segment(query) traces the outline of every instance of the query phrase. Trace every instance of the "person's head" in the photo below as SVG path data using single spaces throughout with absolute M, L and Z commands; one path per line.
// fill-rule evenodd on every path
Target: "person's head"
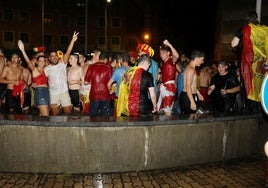
M 224 75 L 228 72 L 228 68 L 229 66 L 227 62 L 225 61 L 219 61 L 217 65 L 217 70 L 219 74 L 220 75 Z
M 10 58 L 12 63 L 18 63 L 19 65 L 21 58 L 20 60 L 20 56 L 17 54 L 19 53 L 13 52 L 10 57 L 12 58 Z
M 41 56 L 37 56 L 36 61 L 36 66 L 40 68 L 44 68 L 46 65 L 46 57 L 43 55 L 39 55 Z
M 99 61 L 102 62 L 106 64 L 108 61 L 109 54 L 105 52 L 101 52 L 99 55 Z
M 72 54 L 71 54 L 69 58 L 69 62 L 71 66 L 73 66 L 79 64 L 79 55 L 76 53 Z
M 258 15 L 256 11 L 251 11 L 246 15 L 245 19 L 245 23 L 248 24 L 250 23 L 254 24 L 258 24 L 259 23 L 258 19 Z
M 119 53 L 117 57 L 117 61 L 120 62 L 121 66 L 127 67 L 128 65 L 129 67 L 130 57 L 129 53 L 125 52 L 121 52 L 123 53 Z
M 203 51 L 199 50 L 194 50 L 191 54 L 191 61 L 195 61 L 196 62 L 196 66 L 200 66 L 203 62 L 204 64 L 205 54 Z
M 135 65 L 136 61 L 139 56 L 137 52 L 135 51 L 131 51 L 129 52 L 130 60 L 130 65 Z
M 165 61 L 169 58 L 171 57 L 172 53 L 172 51 L 170 47 L 168 46 L 164 46 L 166 45 L 162 46 L 161 46 L 159 51 L 161 59 L 164 61 Z
M 79 64 L 82 66 L 85 64 L 86 58 L 84 54 L 83 53 L 79 53 Z
M 100 60 L 99 57 L 101 53 L 101 50 L 97 49 L 96 49 L 91 53 L 92 57 L 90 61 L 92 62 L 90 63 L 95 63 L 99 61 Z
M 151 64 L 151 60 L 150 56 L 149 56 L 146 54 L 142 54 L 137 60 L 138 67 L 140 67 L 147 71 L 149 68 Z
M 56 65 L 57 64 L 59 59 L 58 55 L 56 51 L 52 51 L 48 53 L 48 59 L 51 64 Z

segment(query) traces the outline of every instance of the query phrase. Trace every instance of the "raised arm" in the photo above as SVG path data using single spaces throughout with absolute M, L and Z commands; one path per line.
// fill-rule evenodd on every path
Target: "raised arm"
M 36 68 L 35 67 L 31 61 L 30 60 L 28 56 L 25 51 L 23 42 L 20 40 L 18 40 L 17 44 L 19 48 L 22 53 L 25 60 L 28 65 L 28 66 L 32 71 Z
M 66 65 L 68 62 L 68 60 L 70 56 L 75 42 L 77 41 L 79 32 L 74 31 L 71 42 L 70 43 L 68 47 L 66 52 L 63 57 L 63 61 Z
M 179 53 L 177 51 L 168 40 L 164 40 L 163 43 L 165 45 L 170 47 L 172 52 L 172 57 L 173 63 L 176 63 L 179 57 Z

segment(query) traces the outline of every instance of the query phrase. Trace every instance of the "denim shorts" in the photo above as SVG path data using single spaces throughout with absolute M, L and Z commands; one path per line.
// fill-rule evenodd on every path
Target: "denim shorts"
M 48 105 L 49 107 L 50 103 L 50 99 L 48 87 L 39 87 L 35 88 L 34 98 L 36 107 L 37 106 L 42 105 Z

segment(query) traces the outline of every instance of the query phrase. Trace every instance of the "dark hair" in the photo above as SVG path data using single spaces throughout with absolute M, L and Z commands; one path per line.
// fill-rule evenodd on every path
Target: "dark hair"
M 200 57 L 205 57 L 205 53 L 203 51 L 199 50 L 194 50 L 191 54 L 191 60 L 195 60 L 193 59 Z
M 245 23 L 248 24 L 250 23 L 255 24 L 259 24 L 258 17 L 258 15 L 256 11 L 251 11 L 246 15 L 245 19 Z
M 2 46 L 0 46 L 0 53 L 1 51 L 4 55 L 5 51 L 5 48 Z
M 123 52 L 120 54 L 119 55 L 122 59 L 123 62 L 129 62 L 130 61 L 130 57 L 129 53 L 125 52 Z
M 38 61 L 41 57 L 45 58 L 47 57 L 43 55 L 39 55 L 39 57 L 38 55 L 36 60 Z
M 166 51 L 172 53 L 172 51 L 170 47 L 165 45 L 161 46 L 160 45 L 160 50 Z
M 101 52 L 99 56 L 99 60 L 101 60 L 108 59 L 109 55 L 107 52 Z
M 76 57 L 77 61 L 77 64 L 81 65 L 79 63 L 79 53 L 73 53 L 70 55 L 74 55 L 72 56 Z

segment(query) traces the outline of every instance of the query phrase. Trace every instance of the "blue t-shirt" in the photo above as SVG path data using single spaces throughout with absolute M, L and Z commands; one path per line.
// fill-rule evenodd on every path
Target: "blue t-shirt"
M 116 82 L 116 95 L 118 98 L 119 93 L 119 89 L 122 78 L 122 77 L 124 74 L 129 68 L 122 66 L 117 68 L 116 68 L 113 73 L 111 79 L 112 80 L 115 82 Z

